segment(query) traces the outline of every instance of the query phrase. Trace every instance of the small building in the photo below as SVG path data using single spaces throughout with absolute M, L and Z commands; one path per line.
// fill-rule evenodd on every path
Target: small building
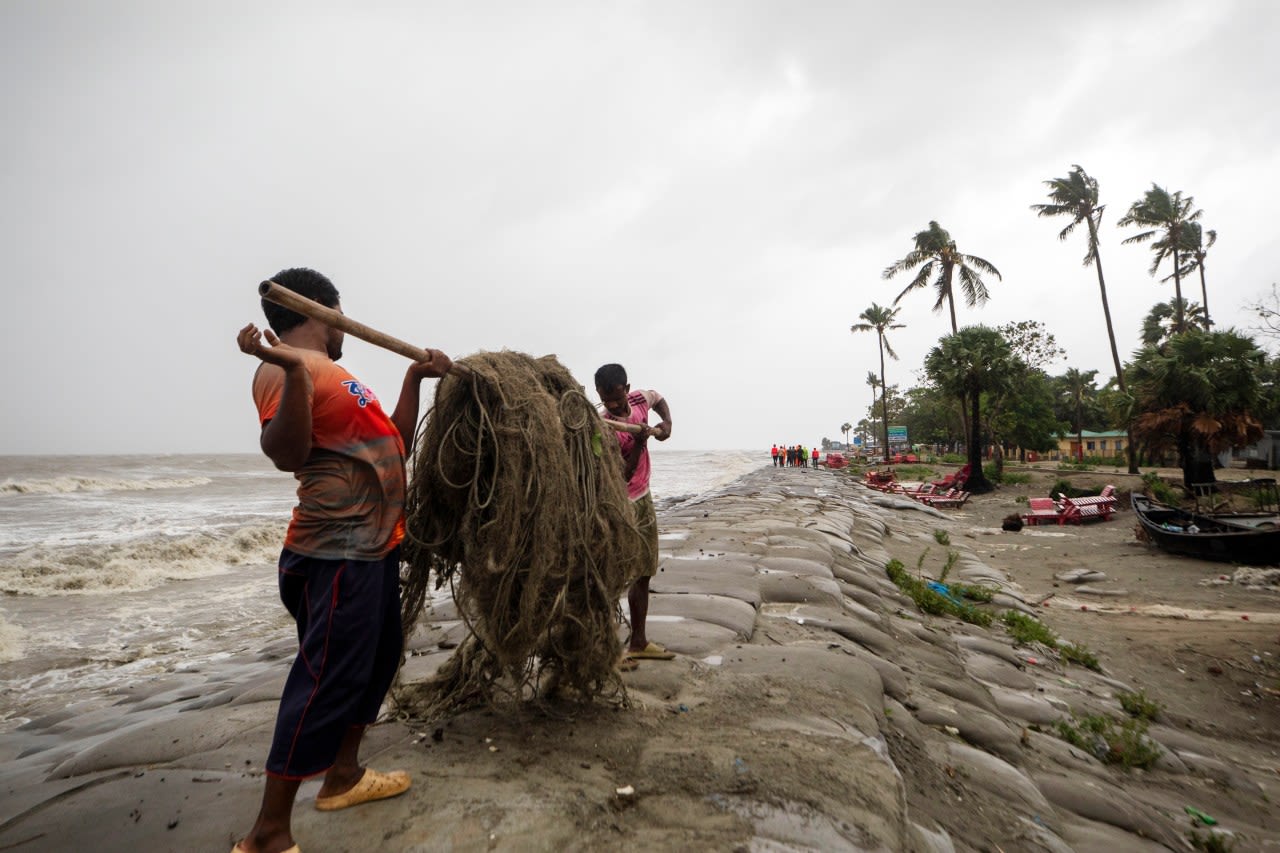
M 1235 460 L 1243 460 L 1245 467 L 1250 468 L 1258 468 L 1275 469 L 1280 468 L 1280 430 L 1266 430 L 1262 439 L 1255 443 L 1244 448 L 1234 451 L 1230 456 Z
M 1128 451 L 1129 439 L 1127 431 L 1115 430 L 1099 432 L 1084 430 L 1078 437 L 1075 433 L 1058 437 L 1057 459 L 1080 459 L 1092 457 L 1110 458 L 1122 455 Z

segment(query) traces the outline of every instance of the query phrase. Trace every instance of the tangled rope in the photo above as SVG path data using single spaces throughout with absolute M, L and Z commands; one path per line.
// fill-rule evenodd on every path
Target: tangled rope
M 401 709 L 416 717 L 432 720 L 485 701 L 531 698 L 548 679 L 584 699 L 623 692 L 616 665 L 622 652 L 617 634 L 618 601 L 637 571 L 641 542 L 623 478 L 620 454 L 581 387 L 553 355 L 537 359 L 519 352 L 482 352 L 462 360 L 474 374 L 464 378 L 451 374 L 438 383 L 435 402 L 420 428 L 407 498 L 402 591 L 404 631 L 410 634 L 431 590 L 448 584 L 470 633 L 436 675 L 422 683 L 397 685 L 394 696 Z

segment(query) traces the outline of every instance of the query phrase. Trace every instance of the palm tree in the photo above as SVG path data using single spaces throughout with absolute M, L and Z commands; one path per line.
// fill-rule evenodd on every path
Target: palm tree
M 1168 302 L 1156 303 L 1144 318 L 1141 333 L 1141 340 L 1144 345 L 1159 345 L 1174 336 L 1188 331 L 1204 321 L 1204 311 L 1198 303 L 1182 301 L 1181 305 L 1176 304 L 1180 301 L 1175 298 Z M 1181 326 L 1177 319 L 1181 316 Z
M 1187 274 L 1194 270 L 1198 270 L 1202 289 L 1203 323 L 1205 330 L 1209 330 L 1212 324 L 1209 316 L 1204 266 L 1204 261 L 1208 250 L 1216 243 L 1217 235 L 1215 230 L 1204 231 L 1199 222 L 1186 222 L 1182 229 L 1182 249 L 1190 256 L 1182 274 Z
M 1133 226 L 1149 229 L 1121 241 L 1125 244 L 1150 242 L 1154 257 L 1148 273 L 1154 276 L 1162 262 L 1169 257 L 1173 263 L 1173 276 L 1177 305 L 1182 305 L 1183 296 L 1181 291 L 1182 259 L 1186 238 L 1183 232 L 1184 225 L 1195 221 L 1201 217 L 1203 211 L 1193 210 L 1194 199 L 1189 196 L 1184 198 L 1181 191 L 1172 193 L 1153 183 L 1152 188 L 1130 206 L 1129 211 L 1117 222 L 1118 226 Z M 1182 328 L 1184 321 L 1179 314 L 1175 324 Z
M 980 273 L 993 275 L 1000 280 L 1001 274 L 991 263 L 979 257 L 960 253 L 949 233 L 935 221 L 930 221 L 927 229 L 916 234 L 914 240 L 916 248 L 884 270 L 882 277 L 887 280 L 904 271 L 919 267 L 914 279 L 894 300 L 895 307 L 905 295 L 913 290 L 926 287 L 937 270 L 932 284 L 938 295 L 933 310 L 940 311 L 945 303 L 949 308 L 953 335 L 958 331 L 953 289 L 953 279 L 957 274 L 968 307 L 985 303 L 990 297 Z
M 1013 354 L 1008 343 L 998 331 L 982 326 L 971 326 L 944 338 L 926 357 L 924 364 L 926 375 L 945 393 L 966 401 L 970 409 L 966 440 L 970 473 L 966 488 L 973 493 L 989 492 L 993 488 L 982 471 L 982 436 L 980 420 L 980 400 L 983 393 L 1000 394 L 1010 387 L 1013 380 L 1026 367 Z
M 1078 165 L 1074 165 L 1067 176 L 1045 181 L 1051 203 L 1031 205 L 1039 217 L 1068 216 L 1072 219 L 1059 234 L 1059 239 L 1065 240 L 1081 222 L 1087 223 L 1088 233 L 1088 248 L 1083 260 L 1085 266 L 1093 265 L 1096 270 L 1117 385 L 1122 394 L 1127 395 L 1122 364 L 1118 351 L 1108 300 L 1098 242 L 1098 232 L 1105 206 L 1100 204 L 1098 183 Z M 1131 440 L 1128 449 L 1129 473 L 1138 474 L 1136 451 Z
M 848 452 L 848 432 L 852 429 L 852 425 L 848 422 L 843 422 L 840 428 L 845 437 L 844 446 L 845 451 Z
M 1214 481 L 1213 454 L 1231 447 L 1243 447 L 1263 436 L 1263 429 L 1258 414 L 1266 404 L 1259 375 L 1267 359 L 1252 340 L 1233 331 L 1207 333 L 1193 328 L 1158 346 L 1148 346 L 1135 355 L 1131 368 L 1131 380 L 1141 414 L 1135 421 L 1136 436 L 1145 439 L 1155 448 L 1172 445 L 1178 450 L 1186 488 Z
M 1069 368 L 1062 377 L 1064 389 L 1072 404 L 1077 437 L 1078 453 L 1078 458 L 1083 458 L 1083 451 L 1084 445 L 1082 436 L 1084 417 L 1083 407 L 1086 395 L 1092 389 L 1098 370 L 1081 371 L 1076 368 Z
M 870 307 L 862 312 L 859 316 L 864 322 L 851 326 L 850 332 L 874 331 L 877 333 L 880 353 L 880 368 L 879 385 L 882 390 L 881 397 L 884 437 L 883 452 L 885 462 L 889 461 L 887 394 L 882 393 L 885 386 L 885 351 L 894 359 L 898 358 L 884 336 L 887 330 L 904 328 L 904 325 L 895 323 L 896 316 L 900 309 L 880 306 L 873 302 Z

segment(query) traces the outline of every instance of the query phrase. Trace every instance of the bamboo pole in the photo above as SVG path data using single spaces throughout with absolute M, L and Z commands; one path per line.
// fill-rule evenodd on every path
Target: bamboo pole
M 262 298 L 335 328 L 367 342 L 417 361 L 428 361 L 431 357 L 429 352 L 350 318 L 338 311 L 287 289 L 272 281 L 264 281 L 259 286 L 259 294 Z M 454 362 L 449 372 L 462 376 L 470 376 L 474 372 L 465 365 Z
M 329 308 L 271 281 L 263 281 L 257 290 L 262 298 L 349 334 L 359 339 L 409 358 L 414 361 L 426 361 L 430 359 L 429 352 L 357 321 L 334 309 Z M 605 423 L 616 431 L 637 434 L 647 429 L 646 425 L 625 423 L 602 418 Z M 466 364 L 453 362 L 449 372 L 462 377 L 469 377 L 475 374 Z

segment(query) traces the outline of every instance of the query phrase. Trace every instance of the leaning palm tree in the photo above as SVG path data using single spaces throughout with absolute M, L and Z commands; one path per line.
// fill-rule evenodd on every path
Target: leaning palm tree
M 1122 395 L 1127 395 L 1123 367 L 1118 351 L 1108 300 L 1098 242 L 1098 232 L 1105 206 L 1099 203 L 1099 192 L 1097 180 L 1087 174 L 1080 165 L 1074 165 L 1067 176 L 1045 181 L 1051 203 L 1031 205 L 1039 217 L 1068 216 L 1072 219 L 1058 235 L 1063 241 L 1082 221 L 1088 225 L 1088 248 L 1083 260 L 1085 266 L 1093 265 L 1096 270 L 1117 385 Z M 1138 474 L 1136 452 L 1130 440 L 1128 450 L 1129 473 Z
M 919 268 L 914 278 L 894 300 L 895 307 L 905 295 L 913 290 L 928 286 L 933 276 L 932 286 L 938 294 L 933 310 L 940 311 L 945 303 L 949 307 L 952 333 L 956 333 L 958 329 L 954 300 L 953 279 L 958 276 L 967 305 L 971 307 L 985 303 L 990 297 L 980 274 L 988 274 L 1000 279 L 1002 275 L 991 263 L 979 257 L 959 252 L 951 235 L 935 221 L 930 221 L 927 229 L 914 236 L 915 249 L 885 269 L 882 275 L 887 281 L 903 271 Z
M 1186 222 L 1181 229 L 1181 249 L 1186 252 L 1187 261 L 1181 275 L 1189 274 L 1192 270 L 1198 270 L 1202 291 L 1202 301 L 1203 315 L 1201 319 L 1205 329 L 1209 330 L 1212 324 L 1209 316 L 1204 264 L 1208 249 L 1216 243 L 1217 235 L 1215 230 L 1204 230 L 1199 222 Z
M 895 323 L 896 316 L 900 309 L 880 306 L 873 302 L 870 307 L 862 312 L 858 317 L 865 322 L 852 325 L 851 332 L 875 331 L 877 333 L 880 352 L 880 368 L 879 385 L 882 390 L 881 403 L 884 432 L 883 452 L 885 461 L 889 462 L 887 395 L 882 391 L 885 387 L 885 355 L 886 351 L 894 360 L 898 358 L 886 340 L 885 334 L 887 330 L 904 328 L 904 325 Z
M 1154 258 L 1148 272 L 1154 276 L 1162 262 L 1167 258 L 1172 259 L 1176 305 L 1182 305 L 1183 294 L 1181 289 L 1182 261 L 1186 239 L 1183 230 L 1184 225 L 1195 221 L 1201 217 L 1202 211 L 1193 209 L 1195 200 L 1189 196 L 1184 198 L 1181 191 L 1172 193 L 1153 183 L 1152 188 L 1130 206 L 1129 211 L 1117 222 L 1118 226 L 1132 226 L 1148 229 L 1121 241 L 1125 244 L 1150 242 Z M 1175 320 L 1178 326 L 1184 326 L 1184 319 L 1180 315 Z

